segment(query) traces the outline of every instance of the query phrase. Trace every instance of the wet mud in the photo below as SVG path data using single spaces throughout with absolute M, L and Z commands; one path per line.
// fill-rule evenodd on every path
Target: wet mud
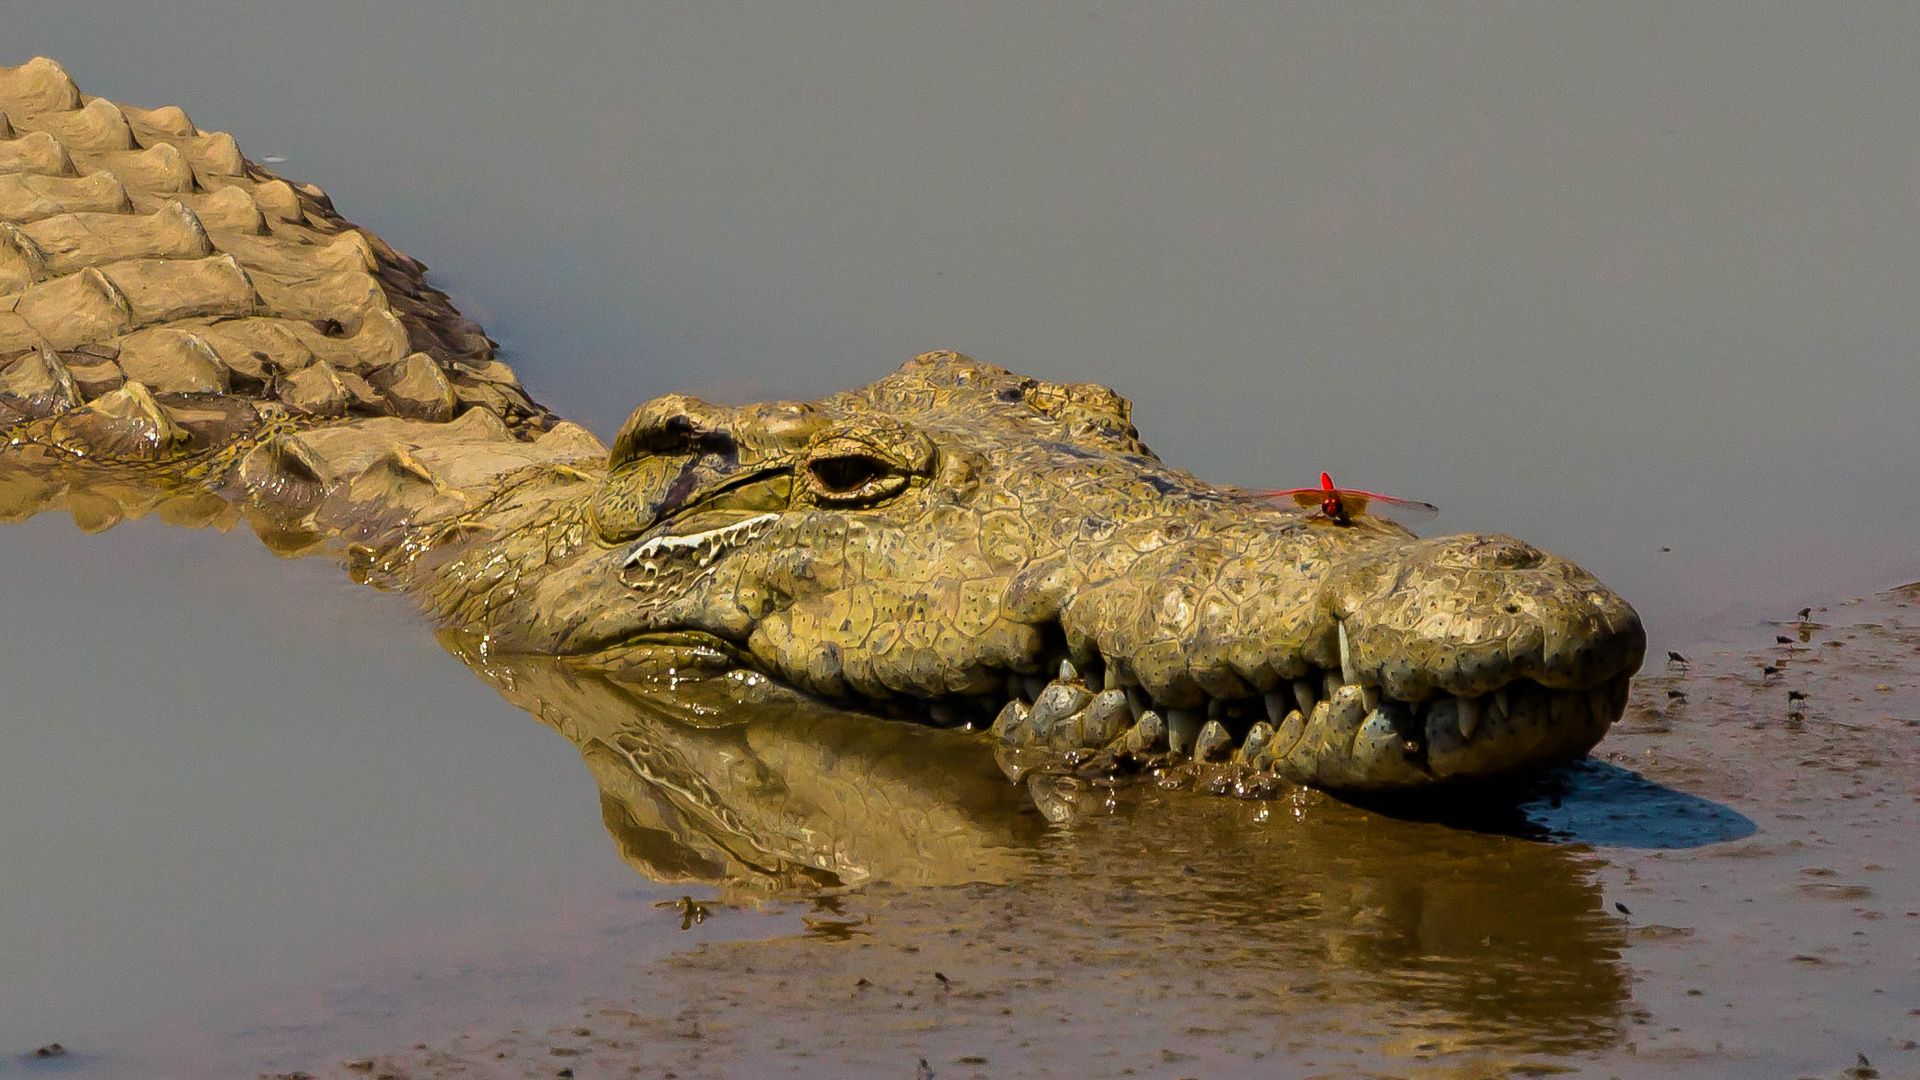
M 1305 789 L 1268 803 L 1201 797 L 1150 785 L 1035 792 L 1006 782 L 971 735 L 859 722 L 827 710 L 738 718 L 552 665 L 492 666 L 467 654 L 477 673 L 578 745 L 601 790 L 603 819 L 622 858 L 650 879 L 683 883 L 688 899 L 660 914 L 686 928 L 687 948 L 625 969 L 627 992 L 519 1003 L 518 1022 L 302 1066 L 282 1075 L 429 1077 L 856 1075 L 939 1076 L 1467 1076 L 1510 1075 L 1899 1076 L 1920 1073 L 1920 897 L 1914 808 L 1920 803 L 1920 603 L 1911 588 L 1838 604 L 1682 648 L 1677 659 L 1648 662 L 1626 717 L 1593 758 L 1518 789 L 1403 805 L 1353 805 Z M 804 930 L 766 940 L 701 942 L 705 929 L 771 910 L 798 914 Z

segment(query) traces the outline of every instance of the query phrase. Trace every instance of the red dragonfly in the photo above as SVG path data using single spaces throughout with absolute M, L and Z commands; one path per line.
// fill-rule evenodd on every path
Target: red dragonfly
M 1369 515 L 1377 504 L 1390 512 L 1371 515 L 1396 520 L 1418 520 L 1428 518 L 1438 513 L 1438 508 L 1432 504 L 1365 491 L 1335 487 L 1328 472 L 1320 473 L 1320 486 L 1314 487 L 1258 492 L 1258 497 L 1275 501 L 1290 500 L 1301 507 L 1316 508 L 1328 519 L 1342 525 L 1351 524 L 1354 517 Z

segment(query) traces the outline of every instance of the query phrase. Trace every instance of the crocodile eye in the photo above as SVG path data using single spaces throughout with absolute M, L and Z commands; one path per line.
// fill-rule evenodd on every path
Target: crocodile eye
M 816 459 L 810 462 L 808 467 L 814 479 L 824 491 L 834 493 L 850 493 L 858 491 L 870 483 L 894 472 L 889 463 L 869 455 L 857 454 L 846 454 Z
M 905 485 L 906 479 L 897 464 L 865 452 L 837 453 L 814 457 L 806 465 L 807 477 L 814 492 L 822 501 L 839 503 L 871 501 L 897 492 Z
M 903 425 L 869 421 L 854 429 L 829 430 L 815 438 L 796 474 L 807 496 L 816 504 L 844 507 L 871 505 L 907 492 L 915 477 L 932 477 L 938 456 L 929 438 Z

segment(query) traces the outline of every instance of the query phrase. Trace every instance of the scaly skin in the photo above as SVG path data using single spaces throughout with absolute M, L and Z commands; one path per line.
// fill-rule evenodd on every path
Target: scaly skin
M 1137 439 L 1126 400 L 1102 386 L 1041 382 L 949 352 L 927 353 L 870 386 L 820 400 L 728 408 L 673 394 L 637 408 L 609 450 L 527 399 L 481 333 L 422 280 L 423 267 L 338 217 L 318 189 L 288 185 L 172 110 L 141 111 L 83 97 L 49 60 L 0 72 L 0 266 L 0 410 L 12 459 L 0 474 L 0 513 L 64 505 L 93 525 L 159 507 L 189 521 L 247 520 L 280 551 L 341 550 L 359 578 L 414 593 L 445 626 L 475 636 L 477 655 L 550 654 L 627 679 L 733 672 L 747 697 L 787 690 L 944 726 L 991 722 L 1010 774 L 1174 769 L 1212 790 L 1259 794 L 1286 780 L 1352 790 L 1404 788 L 1529 770 L 1586 752 L 1620 713 L 1645 640 L 1635 612 L 1576 565 L 1503 536 L 1464 535 L 1424 540 L 1372 517 L 1340 524 L 1166 467 Z

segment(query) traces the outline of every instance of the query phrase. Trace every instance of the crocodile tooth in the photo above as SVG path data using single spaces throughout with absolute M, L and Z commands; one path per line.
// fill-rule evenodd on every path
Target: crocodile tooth
M 1345 735 L 1350 733 L 1362 723 L 1367 713 L 1362 704 L 1363 693 L 1358 685 L 1350 685 L 1343 688 L 1330 699 L 1330 709 L 1328 720 L 1337 726 L 1337 730 Z
M 1096 691 L 1107 689 L 1104 673 L 1096 660 L 1082 665 L 1080 674 L 1083 682 L 1089 688 Z
M 1352 750 L 1357 753 L 1368 744 L 1378 745 L 1399 742 L 1393 717 L 1387 707 L 1375 707 L 1367 712 L 1364 719 L 1356 729 L 1353 737 Z
M 1482 725 L 1489 723 L 1497 726 L 1504 723 L 1511 715 L 1506 707 L 1506 695 L 1501 692 L 1475 699 L 1479 706 Z
M 1103 689 L 1124 689 L 1125 685 L 1116 666 L 1110 665 L 1105 668 L 1102 681 Z
M 1360 682 L 1352 656 L 1348 634 L 1343 621 L 1336 621 L 1338 636 L 1338 647 L 1343 681 L 1349 684 L 1355 684 Z
M 1319 697 L 1311 680 L 1305 678 L 1292 680 L 1292 689 L 1296 706 L 1304 714 L 1310 714 Z
M 1192 756 L 1197 761 L 1212 761 L 1225 757 L 1231 748 L 1231 737 L 1224 726 L 1217 720 L 1208 720 L 1200 729 L 1195 739 Z
M 1269 723 L 1276 725 L 1280 723 L 1290 707 L 1290 698 L 1285 693 L 1277 691 L 1271 691 L 1263 694 L 1263 702 Z
M 1097 693 L 1086 706 L 1081 717 L 1084 733 L 1084 743 L 1090 747 L 1107 744 L 1122 735 L 1132 720 L 1124 692 L 1116 688 Z
M 1009 701 L 1002 709 L 992 725 L 991 731 L 1005 742 L 1016 746 L 1030 744 L 1033 739 L 1033 730 L 1027 723 L 1028 709 L 1019 701 Z
M 1137 754 L 1153 753 L 1165 748 L 1167 741 L 1167 732 L 1165 722 L 1157 712 L 1149 709 L 1140 715 L 1139 719 L 1124 737 L 1126 749 Z
M 1369 713 L 1379 708 L 1380 698 L 1380 692 L 1379 688 L 1366 684 L 1359 684 L 1363 706 Z
M 1041 738 L 1046 738 L 1055 726 L 1084 709 L 1091 697 L 1083 688 L 1066 683 L 1056 683 L 1046 687 L 1036 696 L 1034 705 L 1028 716 L 1028 723 Z
M 1129 710 L 1137 723 L 1149 709 L 1149 702 L 1143 691 L 1135 685 L 1129 685 L 1125 687 Z
M 1305 730 L 1308 715 L 1298 710 L 1290 711 L 1277 727 L 1269 747 L 1272 755 L 1276 757 L 1283 757 L 1291 753 L 1302 740 Z
M 1303 752 L 1310 755 L 1315 747 L 1330 744 L 1330 728 L 1332 723 L 1334 708 L 1333 699 L 1324 699 L 1317 704 L 1314 711 L 1305 717 L 1303 733 L 1293 749 L 1294 752 Z
M 1173 751 L 1181 753 L 1188 752 L 1193 748 L 1204 719 L 1203 715 L 1200 711 L 1192 709 L 1168 709 L 1166 715 L 1168 744 Z
M 1462 742 L 1470 742 L 1478 728 L 1481 718 L 1480 699 L 1462 697 L 1457 699 L 1457 722 Z
M 1069 658 L 1062 658 L 1058 670 L 1058 680 L 1062 682 L 1072 682 L 1079 681 L 1080 677 L 1079 673 Z
M 1274 736 L 1275 726 L 1266 721 L 1257 721 L 1249 730 L 1237 755 L 1238 760 L 1247 761 L 1255 759 L 1268 747 Z
M 1493 692 L 1494 703 L 1498 706 L 1500 713 L 1505 716 L 1512 716 L 1511 704 L 1508 692 L 1504 687 Z

